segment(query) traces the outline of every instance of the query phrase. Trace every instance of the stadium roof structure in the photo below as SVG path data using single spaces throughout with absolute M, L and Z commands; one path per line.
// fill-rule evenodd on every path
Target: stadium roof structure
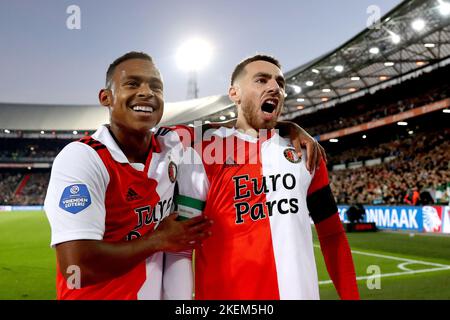
M 379 20 L 336 49 L 325 54 L 308 63 L 286 73 L 287 93 L 282 119 L 292 119 L 304 114 L 315 112 L 387 87 L 392 86 L 410 78 L 446 65 L 450 63 L 450 0 L 406 0 L 390 11 Z M 20 104 L 0 103 L 0 129 L 25 130 L 93 130 L 103 123 L 107 122 L 109 117 L 107 109 L 96 106 L 83 106 L 77 105 L 65 106 L 30 104 Z M 199 120 L 221 121 L 235 117 L 235 107 L 226 94 L 173 103 L 166 103 L 165 110 L 161 125 L 186 124 Z
M 408 0 L 403 2 L 386 14 L 379 20 L 336 49 L 320 57 L 285 74 L 288 86 L 284 112 L 282 118 L 291 119 L 304 114 L 335 106 L 335 105 L 401 82 L 407 79 L 435 69 L 450 63 L 450 0 Z
M 109 122 L 109 114 L 107 108 L 97 105 L 63 105 L 41 104 L 0 103 L 0 130 L 5 131 L 19 130 L 30 131 L 61 131 L 84 130 L 94 130 L 102 124 Z M 215 113 L 230 106 L 231 102 L 227 96 L 216 95 L 198 99 L 165 104 L 165 110 L 160 125 L 171 125 L 181 123 L 191 123 L 207 114 Z
M 315 112 L 322 109 L 332 107 L 336 105 L 402 82 L 410 78 L 418 76 L 424 72 L 429 72 L 450 63 L 450 0 L 405 0 L 370 26 L 339 47 L 285 74 L 287 84 L 285 106 L 281 119 L 293 119 L 301 115 Z M 230 108 L 222 110 L 216 114 L 205 115 L 203 119 L 217 121 L 232 117 L 234 105 L 230 104 Z

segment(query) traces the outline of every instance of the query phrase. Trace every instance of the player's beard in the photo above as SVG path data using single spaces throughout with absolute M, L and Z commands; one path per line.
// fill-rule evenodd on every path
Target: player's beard
M 268 120 L 264 120 L 261 116 L 261 106 L 257 105 L 251 102 L 241 104 L 241 110 L 246 121 L 248 125 L 252 128 L 256 130 L 265 129 L 272 129 L 276 126 L 278 115 L 273 118 L 274 119 Z

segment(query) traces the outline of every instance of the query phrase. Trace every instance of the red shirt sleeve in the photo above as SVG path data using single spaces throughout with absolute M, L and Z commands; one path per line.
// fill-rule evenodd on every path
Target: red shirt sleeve
M 338 213 L 337 213 L 315 225 L 318 235 L 322 252 L 328 272 L 341 299 L 346 300 L 359 300 L 359 294 L 356 280 L 356 276 L 350 248 L 341 222 Z
M 354 266 L 350 248 L 346 236 L 343 226 L 340 220 L 337 207 L 329 185 L 328 172 L 324 161 L 322 160 L 321 165 L 317 168 L 310 186 L 308 190 L 307 201 L 308 209 L 315 224 L 320 243 L 321 249 L 328 272 L 341 299 L 351 299 L 358 300 L 359 296 Z

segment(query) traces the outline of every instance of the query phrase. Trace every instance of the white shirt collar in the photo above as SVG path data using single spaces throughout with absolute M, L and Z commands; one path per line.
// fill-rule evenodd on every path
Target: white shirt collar
M 128 159 L 127 158 L 114 139 L 111 135 L 106 125 L 103 125 L 99 127 L 99 128 L 92 136 L 92 137 L 100 142 L 105 145 L 111 154 L 114 160 L 120 163 L 129 163 Z
M 234 127 L 232 128 L 220 127 L 220 128 L 216 130 L 213 134 L 220 137 L 225 138 L 230 136 L 233 135 L 240 139 L 253 143 L 254 143 L 258 142 L 258 138 L 251 135 L 243 132 L 239 130 Z M 273 140 L 271 139 L 278 138 L 276 139 L 282 138 L 276 133 L 271 135 L 268 139 L 264 139 L 264 141 Z

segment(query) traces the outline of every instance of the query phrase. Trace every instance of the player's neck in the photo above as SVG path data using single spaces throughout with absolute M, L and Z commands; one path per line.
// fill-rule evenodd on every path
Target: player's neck
M 272 132 L 274 128 L 257 128 L 249 124 L 245 117 L 240 117 L 238 116 L 236 123 L 236 129 L 241 132 L 255 138 L 262 138 L 265 140 L 268 136 L 272 136 L 270 132 Z
M 249 124 L 245 118 L 246 117 L 241 116 L 240 118 L 239 114 L 236 123 L 236 129 L 244 133 L 253 137 L 257 138 L 259 134 L 258 135 L 258 130 L 254 128 Z
M 110 132 L 116 142 L 130 163 L 141 163 L 145 164 L 148 154 L 149 149 L 151 144 L 152 133 L 151 131 L 145 132 L 130 131 L 111 124 L 109 127 Z

